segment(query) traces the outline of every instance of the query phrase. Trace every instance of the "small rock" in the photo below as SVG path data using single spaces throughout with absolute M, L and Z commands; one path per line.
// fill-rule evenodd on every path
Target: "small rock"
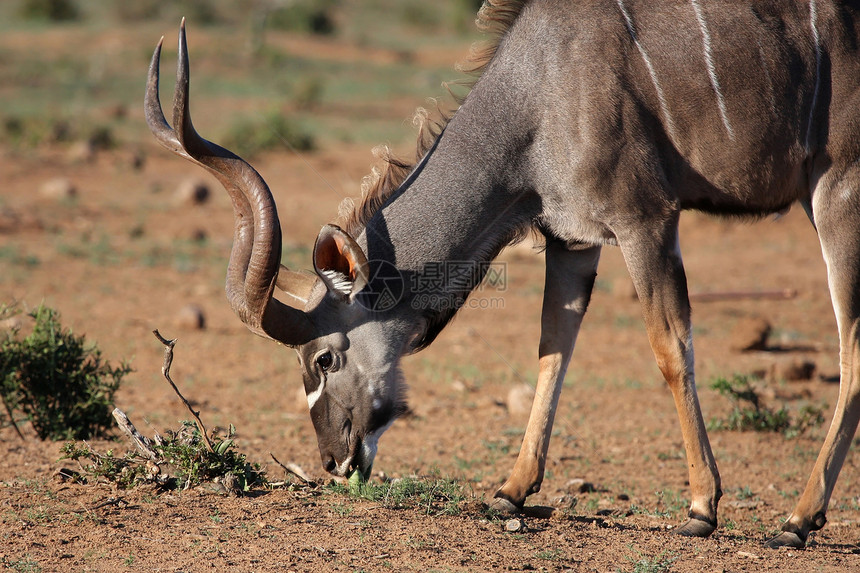
M 810 380 L 814 377 L 816 370 L 816 362 L 809 360 L 795 359 L 788 362 L 779 362 L 773 365 L 769 373 L 774 380 L 797 381 L 806 381 Z
M 20 330 L 23 326 L 24 322 L 21 316 L 17 315 L 0 321 L 0 330 L 5 331 Z
M 760 559 L 760 556 L 759 556 L 755 554 L 743 551 L 738 551 L 737 554 L 740 557 L 744 557 L 752 559 Z
M 594 484 L 591 483 L 581 478 L 575 478 L 570 480 L 566 484 L 566 488 L 568 492 L 573 493 L 585 493 L 594 492 L 595 490 Z
M 146 473 L 150 479 L 156 479 L 162 473 L 160 466 L 151 460 L 150 460 L 146 462 Z
M 74 143 L 69 149 L 67 153 L 68 160 L 73 163 L 89 163 L 95 158 L 96 152 L 95 145 L 89 140 L 82 140 Z
M 179 312 L 176 318 L 176 323 L 178 327 L 187 329 L 200 330 L 205 328 L 205 315 L 202 309 L 198 306 L 194 304 L 189 304 L 182 308 Z
M 189 233 L 188 237 L 191 242 L 198 243 L 204 243 L 208 238 L 208 234 L 206 230 L 201 228 L 193 228 Z
M 468 388 L 462 380 L 456 379 L 452 381 L 451 386 L 452 390 L 459 393 L 464 393 L 468 392 Z
M 67 468 L 62 468 L 54 474 L 54 480 L 59 483 L 65 483 L 71 481 L 77 481 L 81 479 L 81 475 L 80 472 Z
M 208 185 L 205 181 L 195 178 L 190 178 L 183 181 L 177 188 L 174 194 L 174 199 L 177 205 L 201 205 L 207 202 L 210 196 L 210 190 Z
M 527 384 L 520 384 L 510 389 L 507 398 L 506 405 L 508 412 L 511 416 L 525 417 L 529 415 L 535 396 L 535 391 L 533 387 Z
M 741 319 L 735 326 L 731 334 L 730 343 L 733 350 L 745 352 L 749 351 L 766 350 L 767 346 L 767 340 L 771 332 L 772 328 L 768 321 L 759 317 Z
M 136 150 L 131 153 L 128 159 L 130 166 L 136 171 L 142 170 L 145 165 L 146 159 L 145 153 L 140 150 Z
M 521 519 L 516 518 L 510 519 L 505 523 L 505 527 L 506 531 L 511 532 L 520 532 L 526 529 L 525 523 Z
M 13 334 L 20 339 L 27 337 L 31 334 L 36 321 L 28 314 L 19 314 L 0 321 L 0 332 L 6 332 Z
M 754 509 L 759 506 L 759 502 L 751 500 L 733 500 L 728 503 L 729 506 L 738 509 Z
M 67 178 L 60 177 L 49 180 L 43 183 L 39 189 L 39 194 L 46 198 L 60 200 L 74 198 L 77 194 L 77 189 L 73 183 Z
M 207 492 L 212 493 L 223 495 L 227 495 L 229 491 L 223 484 L 213 481 L 205 482 L 196 488 L 199 491 Z
M 229 492 L 236 493 L 239 489 L 239 483 L 236 477 L 233 473 L 227 472 L 222 478 L 221 482 L 225 489 Z

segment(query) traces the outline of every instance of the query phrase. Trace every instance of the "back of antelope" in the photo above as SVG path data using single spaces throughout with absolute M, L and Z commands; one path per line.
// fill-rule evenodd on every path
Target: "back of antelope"
M 437 131 L 423 131 L 415 165 L 390 162 L 367 190 L 362 204 L 349 208 L 341 227 L 327 224 L 319 235 L 313 252 L 314 276 L 280 267 L 280 229 L 274 201 L 264 181 L 244 160 L 196 135 L 188 111 L 188 60 L 182 24 L 173 126 L 166 123 L 158 99 L 159 45 L 152 59 L 146 98 L 147 123 L 162 145 L 216 174 L 231 195 L 236 215 L 235 239 L 227 276 L 227 298 L 251 331 L 297 348 L 323 465 L 331 473 L 370 472 L 380 435 L 406 407 L 399 358 L 426 347 L 449 321 L 502 248 L 531 228 L 546 236 L 546 274 L 536 395 L 524 440 L 511 475 L 495 494 L 494 507 L 515 512 L 540 487 L 559 393 L 594 282 L 601 246 L 619 245 L 639 296 L 651 346 L 676 403 L 687 457 L 692 500 L 688 520 L 674 531 L 686 536 L 707 536 L 716 529 L 720 481 L 696 393 L 689 303 L 679 245 L 678 220 L 682 209 L 761 217 L 801 204 L 818 231 L 839 329 L 841 385 L 834 416 L 820 454 L 798 504 L 770 546 L 803 547 L 810 532 L 824 526 L 826 509 L 860 417 L 860 72 L 858 3 L 817 0 L 706 3 L 700 0 L 488 0 L 479 14 L 479 24 L 495 33 L 496 41 L 473 61 L 478 79 L 456 112 Z M 422 280 L 442 264 L 455 261 L 476 269 L 458 283 Z M 272 297 L 276 285 L 289 295 L 290 306 Z

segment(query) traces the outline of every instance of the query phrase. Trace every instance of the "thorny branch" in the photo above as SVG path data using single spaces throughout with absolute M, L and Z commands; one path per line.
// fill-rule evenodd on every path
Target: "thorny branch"
M 176 339 L 169 340 L 164 338 L 156 328 L 153 333 L 156 337 L 165 347 L 164 359 L 162 369 L 162 374 L 185 405 L 195 419 L 197 425 L 209 452 L 214 452 L 214 448 L 211 442 L 205 427 L 199 415 L 199 411 L 195 411 L 189 402 L 180 392 L 170 376 L 170 368 L 173 358 L 173 349 L 176 343 Z

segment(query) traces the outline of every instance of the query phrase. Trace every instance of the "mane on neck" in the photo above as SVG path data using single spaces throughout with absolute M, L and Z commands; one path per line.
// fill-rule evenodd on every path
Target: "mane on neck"
M 351 198 L 343 200 L 338 211 L 338 225 L 354 238 L 360 235 L 367 223 L 395 192 L 418 163 L 430 149 L 445 127 L 453 114 L 437 109 L 433 118 L 427 110 L 419 108 L 413 116 L 413 122 L 418 128 L 418 134 L 415 160 L 407 161 L 393 156 L 388 146 L 380 146 L 374 149 L 374 153 L 381 161 L 361 183 L 361 200 L 357 203 Z M 468 58 L 457 66 L 459 70 L 467 74 L 468 79 L 458 83 L 469 88 L 473 86 L 495 54 L 501 40 L 529 0 L 485 0 L 477 15 L 476 24 L 479 30 L 491 36 L 490 42 L 473 46 Z M 463 100 L 452 95 L 458 106 Z

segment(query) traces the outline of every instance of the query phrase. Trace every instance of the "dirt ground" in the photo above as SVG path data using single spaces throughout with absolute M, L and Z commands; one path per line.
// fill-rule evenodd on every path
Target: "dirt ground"
M 711 439 L 724 482 L 718 531 L 708 539 L 681 539 L 670 531 L 685 518 L 689 492 L 680 433 L 672 399 L 655 365 L 619 250 L 605 248 L 596 288 L 561 399 L 543 490 L 529 499 L 530 512 L 517 532 L 481 508 L 511 470 L 526 421 L 507 406 L 510 389 L 535 380 L 544 258 L 528 244 L 504 251 L 505 288 L 482 290 L 429 349 L 404 361 L 413 415 L 396 423 L 382 438 L 374 470 L 389 477 L 443 475 L 462 481 L 472 499 L 455 515 L 430 515 L 418 508 L 397 510 L 317 488 L 262 491 L 243 497 L 226 497 L 204 489 L 163 493 L 57 482 L 59 443 L 40 442 L 28 431 L 23 442 L 7 423 L 0 428 L 0 564 L 21 571 L 659 571 L 860 571 L 860 457 L 853 447 L 833 497 L 825 529 L 812 535 L 806 550 L 767 550 L 761 546 L 791 511 L 819 451 L 838 389 L 838 343 L 823 264 L 813 228 L 798 208 L 781 219 L 750 224 L 686 214 L 682 221 L 682 245 L 692 294 L 796 290 L 791 299 L 739 299 L 694 302 L 696 362 L 702 407 L 707 419 L 725 417 L 731 403 L 709 387 L 716 377 L 765 371 L 778 373 L 759 387 L 769 404 L 795 412 L 804 405 L 825 407 L 827 423 L 798 436 L 712 430 Z M 32 155 L 5 150 L 0 158 L 0 302 L 54 306 L 75 332 L 96 343 L 110 361 L 128 360 L 133 368 L 115 401 L 146 434 L 172 427 L 189 416 L 160 375 L 162 349 L 151 330 L 179 339 L 172 375 L 210 426 L 236 425 L 239 448 L 277 480 L 284 475 L 268 454 L 297 464 L 325 483 L 293 351 L 252 336 L 231 313 L 222 291 L 232 232 L 232 215 L 226 194 L 211 180 L 212 199 L 194 206 L 173 192 L 185 178 L 203 175 L 144 138 L 140 145 L 146 162 L 136 169 L 129 148 L 97 154 L 91 161 L 70 160 L 65 150 L 41 149 Z M 288 261 L 307 267 L 315 232 L 334 217 L 341 197 L 354 194 L 373 160 L 367 146 L 345 144 L 302 156 L 283 151 L 253 161 L 272 187 L 279 206 Z M 774 326 L 765 351 L 733 351 L 733 329 L 750 318 L 764 318 Z M 817 368 L 809 380 L 784 381 L 779 374 L 785 363 L 813 361 Z M 58 199 L 40 191 L 46 182 L 65 177 L 78 189 L 75 199 Z M 183 326 L 177 316 L 192 303 L 205 312 L 205 329 Z M 125 450 L 127 442 L 93 441 L 95 448 Z M 547 518 L 547 506 L 563 510 Z

